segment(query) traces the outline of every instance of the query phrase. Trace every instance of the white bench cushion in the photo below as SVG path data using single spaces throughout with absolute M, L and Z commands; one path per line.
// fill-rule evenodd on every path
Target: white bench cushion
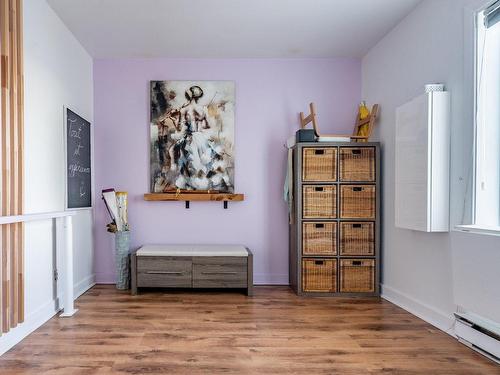
M 136 253 L 137 256 L 224 256 L 243 257 L 247 257 L 248 253 L 246 247 L 242 245 L 193 245 L 183 244 L 181 245 L 144 245 Z

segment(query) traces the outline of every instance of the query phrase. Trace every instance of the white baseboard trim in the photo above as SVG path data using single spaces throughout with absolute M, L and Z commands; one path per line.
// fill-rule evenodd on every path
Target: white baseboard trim
M 446 333 L 454 337 L 454 325 L 455 319 L 452 314 L 448 314 L 410 296 L 391 287 L 381 284 L 381 291 L 382 289 L 381 297 L 386 300 L 400 307 L 437 328 Z
M 74 291 L 75 299 L 79 297 L 96 284 L 95 279 L 95 274 L 92 274 L 78 282 L 78 283 L 74 285 Z
M 289 279 L 288 274 L 254 274 L 254 285 L 289 285 Z
M 8 332 L 0 336 L 0 356 L 12 348 L 30 334 L 49 320 L 61 310 L 58 307 L 58 299 L 47 302 L 36 310 L 26 315 L 25 322 L 12 329 Z M 93 286 L 95 285 L 95 275 L 90 275 L 74 285 L 75 300 Z M 59 299 L 64 298 L 59 295 Z
M 57 312 L 55 301 L 50 301 L 25 317 L 25 322 L 15 328 L 4 334 L 0 338 L 0 356 L 9 350 L 17 344 L 23 339 L 53 317 Z

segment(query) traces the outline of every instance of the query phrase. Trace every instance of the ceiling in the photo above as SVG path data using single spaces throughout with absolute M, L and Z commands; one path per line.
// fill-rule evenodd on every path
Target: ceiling
M 361 57 L 418 4 L 421 0 L 46 0 L 91 55 L 97 58 L 163 57 L 176 58 L 278 58 L 301 57 Z

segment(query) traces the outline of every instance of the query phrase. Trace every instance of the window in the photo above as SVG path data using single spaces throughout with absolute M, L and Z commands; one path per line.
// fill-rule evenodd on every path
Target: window
M 497 0 L 476 14 L 476 29 L 475 94 L 475 167 L 474 198 L 474 225 L 478 227 L 500 229 L 500 0 Z

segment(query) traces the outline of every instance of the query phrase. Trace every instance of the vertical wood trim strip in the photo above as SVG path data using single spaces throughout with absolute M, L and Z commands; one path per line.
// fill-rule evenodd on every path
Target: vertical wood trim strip
M 23 16 L 23 0 L 17 0 L 17 32 L 18 36 L 17 38 L 18 88 L 18 121 L 19 123 L 18 130 L 18 215 L 24 214 L 24 73 Z M 18 236 L 19 249 L 18 250 L 18 284 L 19 288 L 18 293 L 18 319 L 19 323 L 24 322 L 24 223 L 19 223 Z
M 18 95 L 17 64 L 17 33 L 18 29 L 17 24 L 17 0 L 9 0 L 10 8 L 10 23 L 9 48 L 11 60 L 10 69 L 10 121 L 11 125 L 10 132 L 11 160 L 10 168 L 11 172 L 10 189 L 11 193 L 10 202 L 10 214 L 18 214 L 18 198 L 19 194 L 18 189 L 18 112 L 17 108 L 18 104 Z M 19 290 L 18 283 L 18 256 L 19 252 L 18 233 L 18 227 L 17 223 L 11 226 L 11 249 L 10 280 L 11 284 L 10 297 L 11 302 L 10 319 L 10 324 L 11 328 L 17 327 L 18 321 L 18 294 Z
M 3 62 L 2 79 L 2 100 L 1 111 L 3 120 L 2 135 L 2 188 L 3 192 L 2 199 L 2 215 L 10 215 L 10 157 L 11 153 L 10 144 L 10 67 L 11 62 L 9 54 L 10 52 L 9 42 L 10 24 L 10 17 L 9 0 L 1 0 L 2 27 L 1 28 L 1 53 Z M 2 314 L 2 332 L 8 332 L 10 325 L 10 269 L 11 225 L 4 225 L 4 232 L 2 238 L 2 303 L 3 307 Z
M 3 38 L 5 18 L 3 8 L 3 0 L 0 0 L 0 129 L 1 129 L 6 125 L 3 114 L 3 104 L 6 99 L 4 89 L 4 80 L 6 65 L 5 57 L 3 54 Z M 6 226 L 0 225 L 0 337 L 4 330 L 3 321 L 4 311 L 3 300 L 3 238 Z M 3 154 L 1 151 L 3 148 L 3 135 L 1 130 L 0 130 L 0 207 L 0 216 L 3 211 L 3 171 L 1 170 L 3 163 Z
M 0 135 L 0 164 L 1 168 L 0 179 L 0 215 L 22 215 L 24 211 L 24 148 L 24 94 L 22 24 L 22 0 L 0 0 L 0 78 L 1 82 L 0 99 L 1 128 Z M 0 334 L 16 326 L 24 320 L 24 225 L 20 223 L 0 225 Z

